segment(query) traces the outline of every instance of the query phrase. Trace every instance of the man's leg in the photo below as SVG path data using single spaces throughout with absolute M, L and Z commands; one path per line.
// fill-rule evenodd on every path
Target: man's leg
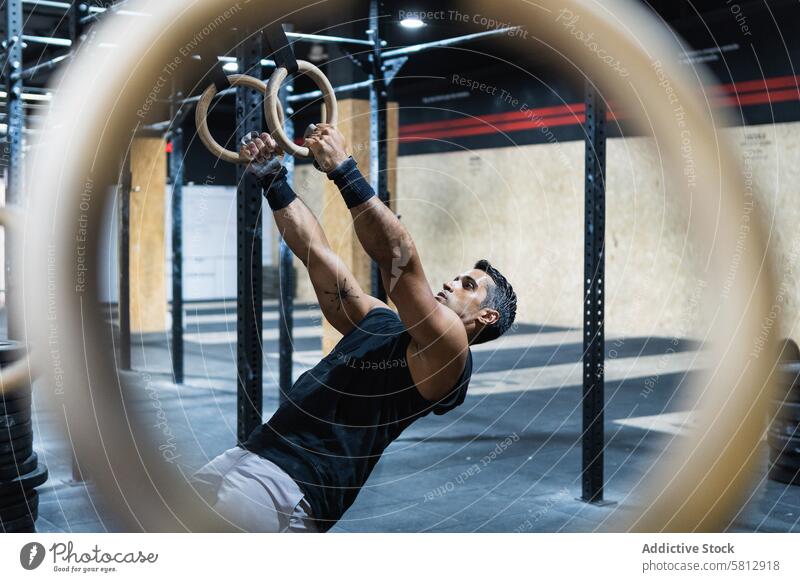
M 214 458 L 191 476 L 191 483 L 211 507 L 217 502 L 217 493 L 221 486 L 224 475 L 228 473 L 243 456 L 244 449 L 237 447 L 233 447 Z
M 310 510 L 302 492 L 292 478 L 270 461 L 236 446 L 217 457 L 192 476 L 199 491 L 204 488 L 214 488 L 214 498 L 207 498 L 213 510 L 232 524 L 245 531 L 266 533 L 315 531 L 310 515 Z

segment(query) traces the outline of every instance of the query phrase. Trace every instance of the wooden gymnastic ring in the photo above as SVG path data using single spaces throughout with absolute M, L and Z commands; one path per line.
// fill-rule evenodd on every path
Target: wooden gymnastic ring
M 309 148 L 295 144 L 286 134 L 283 127 L 283 118 L 279 117 L 280 107 L 279 91 L 282 84 L 288 75 L 286 67 L 278 67 L 269 78 L 264 103 L 264 113 L 267 125 L 271 134 L 285 152 L 299 158 L 313 158 Z M 328 79 L 320 69 L 311 63 L 303 60 L 297 60 L 300 74 L 307 74 L 315 83 L 322 93 L 325 107 L 322 112 L 322 123 L 336 125 L 338 121 L 338 107 L 333 87 Z
M 29 354 L 0 369 L 0 396 L 6 395 L 9 396 L 31 385 L 32 377 L 30 356 Z M 20 220 L 14 211 L 6 207 L 0 207 L 0 225 L 5 226 L 6 234 L 5 240 L 10 240 L 9 231 L 17 229 Z M 21 264 L 18 260 L 17 264 Z
M 227 162 L 238 164 L 248 164 L 250 160 L 238 152 L 226 149 L 213 138 L 208 127 L 207 118 L 208 110 L 213 99 L 218 93 L 215 84 L 210 84 L 202 94 L 196 106 L 195 119 L 197 130 L 197 134 L 201 141 L 214 156 Z M 264 94 L 266 93 L 266 83 L 252 76 L 240 74 L 234 74 L 227 77 L 231 86 L 242 86 L 252 88 Z M 276 115 L 282 125 L 284 114 L 279 102 Z

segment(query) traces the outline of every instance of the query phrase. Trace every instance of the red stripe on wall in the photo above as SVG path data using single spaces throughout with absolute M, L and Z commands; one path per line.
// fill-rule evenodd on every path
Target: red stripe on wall
M 795 89 L 790 90 L 774 91 L 767 91 L 760 93 L 752 93 L 741 95 L 735 95 L 718 98 L 713 101 L 717 105 L 728 106 L 749 105 L 790 101 L 800 99 L 800 93 Z
M 449 137 L 460 137 L 536 129 L 545 126 L 559 126 L 582 123 L 584 107 L 582 103 L 554 106 L 521 111 L 503 112 L 465 118 L 404 125 L 400 127 L 400 140 L 405 143 L 420 141 L 426 139 L 439 139 Z M 739 106 L 800 100 L 800 92 L 797 88 L 799 80 L 794 76 L 783 76 L 766 79 L 753 80 L 732 84 L 717 85 L 709 88 L 710 92 L 718 96 L 712 99 L 714 106 Z M 795 89 L 775 90 L 784 87 L 795 87 Z M 615 119 L 614 115 L 609 115 L 609 119 Z M 750 93 L 759 89 L 759 93 Z
M 519 115 L 509 116 L 510 121 L 498 123 L 488 123 L 485 116 L 469 119 L 474 124 L 466 125 L 454 122 L 461 122 L 466 120 L 453 120 L 451 125 L 446 122 L 437 123 L 435 130 L 423 131 L 410 131 L 408 126 L 401 126 L 400 131 L 400 142 L 409 143 L 421 141 L 428 139 L 437 139 L 465 137 L 498 133 L 507 133 L 558 126 L 577 125 L 584 122 L 584 115 L 576 113 L 569 115 L 550 117 L 537 117 L 532 109 L 524 114 L 525 120 L 517 120 Z M 800 93 L 792 88 L 787 90 L 722 96 L 713 99 L 712 104 L 719 107 L 733 107 L 800 100 Z M 619 117 L 609 113 L 608 119 L 613 120 Z M 482 125 L 473 125 L 477 122 Z
M 512 111 L 458 119 L 403 125 L 400 132 L 406 131 L 414 132 L 472 125 L 481 125 L 526 119 L 534 117 L 545 117 L 569 114 L 582 114 L 585 107 L 583 103 L 569 105 L 546 107 L 521 111 Z
M 799 79 L 794 76 L 782 76 L 765 79 L 760 79 L 730 84 L 725 84 L 713 86 L 709 88 L 709 92 L 713 94 L 720 94 L 724 93 L 731 94 L 738 94 L 750 92 L 791 87 L 798 87 Z
M 431 139 L 460 137 L 499 133 L 513 132 L 559 126 L 582 124 L 585 120 L 584 114 L 553 117 L 543 120 L 531 120 L 472 127 L 467 127 L 449 130 L 434 131 L 408 135 L 402 131 L 399 141 L 403 143 L 407 143 Z

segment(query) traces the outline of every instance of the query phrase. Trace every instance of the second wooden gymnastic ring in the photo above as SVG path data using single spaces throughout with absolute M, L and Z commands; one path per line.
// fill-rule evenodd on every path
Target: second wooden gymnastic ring
M 278 97 L 279 89 L 288 75 L 287 69 L 279 66 L 273 73 L 268 81 L 264 103 L 264 112 L 267 125 L 272 135 L 284 151 L 300 158 L 312 158 L 309 148 L 303 146 L 299 146 L 289 139 L 283 128 L 283 120 L 280 114 L 280 101 Z M 309 75 L 322 92 L 325 106 L 322 113 L 322 123 L 337 124 L 338 118 L 338 106 L 331 83 L 321 70 L 310 62 L 298 60 L 299 73 Z
M 195 117 L 198 137 L 207 148 L 215 157 L 231 163 L 246 164 L 251 161 L 239 153 L 225 148 L 214 139 L 210 132 L 207 121 L 208 110 L 213 99 L 217 95 L 218 91 L 215 85 L 211 84 L 206 89 L 201 96 L 196 108 Z M 248 75 L 236 74 L 226 77 L 232 86 L 242 86 L 252 88 L 264 94 L 266 93 L 266 85 L 263 81 Z M 282 108 L 278 102 L 276 116 L 282 126 L 284 116 Z

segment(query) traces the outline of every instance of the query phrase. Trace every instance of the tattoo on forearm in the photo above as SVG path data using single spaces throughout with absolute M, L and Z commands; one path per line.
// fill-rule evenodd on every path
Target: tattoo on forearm
M 330 295 L 330 302 L 336 304 L 336 311 L 340 310 L 343 302 L 359 298 L 353 291 L 353 287 L 347 285 L 346 281 L 341 285 L 337 285 L 337 288 L 332 291 L 325 291 L 325 295 Z

